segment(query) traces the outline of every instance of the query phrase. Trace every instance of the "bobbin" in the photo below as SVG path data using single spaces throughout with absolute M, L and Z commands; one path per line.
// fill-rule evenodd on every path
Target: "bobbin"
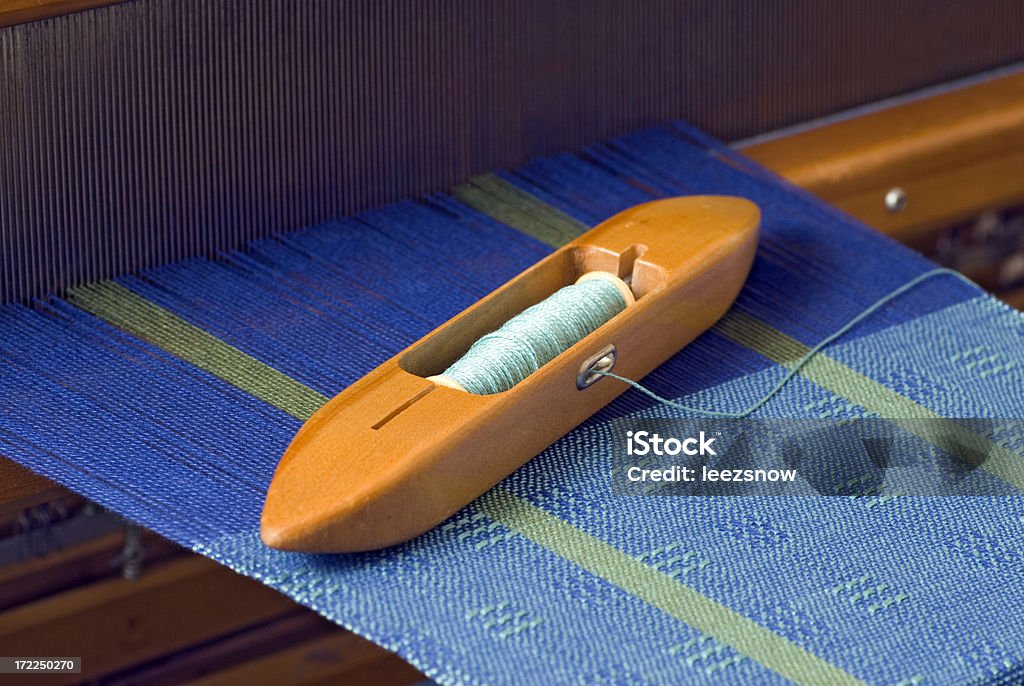
M 620 278 L 616 275 L 605 271 L 592 271 L 584 274 L 575 281 L 575 285 L 596 281 L 600 281 L 610 285 L 621 296 L 623 304 L 627 307 L 635 304 L 635 298 L 629 286 Z M 437 384 L 462 391 L 467 391 L 463 384 L 447 372 L 440 374 L 432 375 L 427 378 Z M 605 364 L 602 371 L 610 371 L 612 364 Z M 589 365 L 593 368 L 598 368 L 598 360 Z M 596 377 L 588 380 L 587 385 L 596 381 Z M 613 360 L 615 355 L 609 352 Z M 578 388 L 582 387 L 578 381 Z M 581 369 L 581 375 L 585 371 Z
M 611 349 L 617 373 L 633 380 L 644 376 L 712 325 L 731 305 L 747 277 L 756 249 L 760 214 L 756 205 L 744 199 L 720 196 L 694 196 L 655 201 L 628 209 L 572 241 L 430 333 L 334 397 L 303 425 L 282 457 L 267 494 L 260 532 L 266 544 L 280 549 L 313 552 L 352 552 L 376 549 L 403 542 L 438 525 L 623 392 L 627 386 L 605 379 L 580 383 L 588 364 L 598 363 Z M 508 391 L 477 396 L 431 380 L 464 354 L 478 338 L 587 273 L 604 271 L 626 282 L 634 303 Z

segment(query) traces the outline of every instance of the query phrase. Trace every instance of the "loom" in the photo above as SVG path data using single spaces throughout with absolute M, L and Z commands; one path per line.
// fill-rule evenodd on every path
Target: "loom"
M 935 267 L 891 238 L 949 257 L 979 214 L 986 239 L 1007 242 L 1024 196 L 1021 6 L 999 1 L 971 7 L 914 0 L 844 6 L 652 3 L 439 2 L 435 5 L 225 0 L 90 2 L 0 2 L 0 139 L 0 500 L 3 504 L 0 579 L 0 656 L 82 655 L 81 673 L 36 675 L 53 683 L 315 683 L 319 680 L 404 684 L 688 683 L 917 684 L 1016 683 L 1024 672 L 1024 564 L 1018 496 L 957 499 L 882 496 L 866 487 L 816 499 L 615 496 L 607 483 L 608 448 L 623 425 L 691 416 L 601 379 L 590 391 L 610 395 L 507 477 L 494 472 L 480 496 L 418 536 L 383 550 L 328 555 L 274 550 L 260 538 L 260 517 L 276 466 L 295 435 L 336 396 L 462 312 L 622 211 L 670 197 L 744 197 L 761 208 L 760 242 L 746 283 L 727 312 L 678 352 L 634 370 L 658 396 L 714 410 L 748 406 L 775 386 L 812 348 L 877 300 Z M 1024 323 L 1019 313 L 964 281 L 936 278 L 886 304 L 809 361 L 755 418 L 1020 418 Z M 1000 425 L 997 433 L 973 435 L 1008 492 L 1022 489 L 1020 430 Z M 970 275 L 989 287 L 1016 287 L 1001 264 Z M 466 346 L 455 346 L 417 372 L 435 375 Z M 572 353 L 572 377 L 599 350 Z

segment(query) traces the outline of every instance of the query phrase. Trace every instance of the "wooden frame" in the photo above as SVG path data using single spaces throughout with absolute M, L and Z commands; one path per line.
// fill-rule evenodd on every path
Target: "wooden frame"
M 126 0 L 0 0 L 0 28 L 65 14 L 120 3 Z
M 1024 203 L 1024 71 L 791 135 L 741 148 L 743 153 L 832 204 L 901 241 L 910 242 L 932 230 L 976 215 L 984 210 Z M 905 190 L 908 204 L 901 212 L 887 210 L 884 197 L 893 187 Z

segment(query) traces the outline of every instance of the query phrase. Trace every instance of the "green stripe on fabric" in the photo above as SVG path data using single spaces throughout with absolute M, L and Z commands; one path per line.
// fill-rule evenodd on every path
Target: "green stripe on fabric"
M 980 466 L 983 470 L 1024 491 L 1024 461 L 1020 456 L 993 443 L 984 437 L 955 425 L 941 425 L 937 422 L 901 421 L 911 419 L 941 419 L 940 415 L 821 353 L 802 368 L 801 376 L 836 394 L 884 417 L 947 452 L 952 446 L 953 452 L 974 465 L 977 453 L 988 456 Z M 466 204 L 525 233 L 557 247 L 565 243 L 550 243 L 547 239 L 553 235 L 542 232 L 553 226 L 559 237 L 566 235 L 573 237 L 586 230 L 586 226 L 536 197 L 493 175 L 487 175 L 486 183 L 479 185 L 480 191 Z M 717 332 L 781 365 L 790 365 L 809 351 L 807 346 L 748 315 L 731 310 L 714 327 Z M 544 217 L 544 226 L 539 228 L 535 218 Z
M 107 281 L 76 288 L 69 293 L 68 299 L 72 304 L 121 329 L 172 354 L 301 420 L 307 419 L 329 399 L 325 396 L 230 345 L 119 284 Z
M 942 416 L 834 359 L 819 353 L 801 369 L 800 375 L 825 389 L 880 415 L 908 431 L 948 452 L 952 450 L 967 462 L 973 463 L 975 454 L 988 455 L 980 468 L 1020 490 L 1024 490 L 1024 462 L 1019 455 L 953 423 L 923 422 L 914 419 L 941 420 Z M 788 367 L 806 354 L 810 347 L 744 313 L 732 309 L 714 327 L 715 331 L 735 342 L 766 357 L 776 363 Z
M 776 633 L 580 529 L 500 488 L 495 488 L 476 502 L 484 514 L 513 531 L 546 548 L 718 641 L 729 646 L 795 683 L 812 685 L 829 684 L 839 686 L 864 683 L 851 675 Z
M 563 521 L 498 487 L 478 501 L 487 515 L 504 526 L 632 594 L 769 668 L 799 683 L 860 684 L 856 679 L 762 626 Z M 262 363 L 128 289 L 111 281 L 75 289 L 69 296 L 70 302 L 135 336 L 161 348 L 214 375 L 257 398 L 304 420 L 329 399 L 292 378 Z
M 539 200 L 493 173 L 473 177 L 468 183 L 453 188 L 453 194 L 459 201 L 500 222 L 517 229 L 553 247 L 560 247 L 588 230 L 588 226 L 557 209 Z

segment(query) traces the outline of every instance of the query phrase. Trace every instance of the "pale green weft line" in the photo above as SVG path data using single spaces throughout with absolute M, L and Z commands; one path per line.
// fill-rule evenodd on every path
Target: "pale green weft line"
M 820 352 L 804 364 L 798 375 L 891 421 L 917 436 L 947 451 L 951 437 L 970 454 L 958 456 L 973 464 L 970 453 L 983 453 L 989 457 L 980 465 L 986 472 L 1024 491 L 1024 462 L 1019 455 L 993 443 L 986 438 L 954 424 L 916 421 L 912 419 L 941 419 L 941 416 Z M 537 233 L 538 229 L 528 218 L 544 217 L 546 222 L 559 227 L 559 232 L 571 231 L 571 238 L 586 230 L 586 226 L 533 196 L 490 173 L 480 178 L 480 187 L 488 189 L 490 195 L 482 194 L 481 205 L 467 204 L 527 234 L 543 240 Z M 715 326 L 714 330 L 741 345 L 770 359 L 780 365 L 792 367 L 809 351 L 809 347 L 750 316 L 731 309 Z M 522 216 L 506 213 L 504 219 L 495 208 L 496 198 L 515 203 Z
M 797 683 L 860 684 L 854 677 L 762 626 L 537 507 L 515 497 L 499 488 L 483 496 L 479 502 L 486 514 L 521 535 L 709 635 Z M 300 419 L 306 419 L 329 399 L 121 286 L 108 282 L 76 289 L 69 299 L 76 305 L 139 338 L 149 342 L 218 377 L 245 392 Z M 585 231 L 587 227 L 496 177 L 479 177 L 477 186 L 465 187 L 463 201 L 482 212 L 556 247 Z M 781 364 L 797 359 L 807 348 L 753 319 L 726 317 L 719 330 L 738 342 L 775 360 Z M 817 378 L 830 378 L 835 386 L 849 386 L 849 375 L 861 376 L 823 355 L 809 363 L 802 373 L 813 381 L 829 388 Z M 865 378 L 869 390 L 882 388 L 884 397 L 896 396 L 895 406 L 912 402 Z
M 864 683 L 853 676 L 778 634 L 582 530 L 498 487 L 484 495 L 476 504 L 488 517 L 666 613 L 758 662 L 767 668 L 798 684 L 816 685 L 821 684 L 848 685 Z
M 763 627 L 632 558 L 537 507 L 513 497 L 499 488 L 483 496 L 480 502 L 486 513 L 504 526 L 665 611 L 795 681 L 794 675 L 808 675 L 803 683 L 821 683 L 821 678 L 842 677 L 829 683 L 852 684 L 860 682 Z M 288 376 L 251 357 L 122 286 L 110 281 L 75 289 L 68 299 L 79 307 L 125 331 L 187 361 L 263 401 L 304 420 L 329 399 Z
M 80 287 L 71 291 L 67 299 L 76 306 L 142 340 L 150 343 L 301 420 L 306 420 L 326 402 L 328 398 L 264 363 L 252 357 L 121 285 L 107 281 Z
M 588 230 L 588 226 L 557 209 L 545 203 L 492 173 L 475 176 L 468 183 L 455 187 L 452 192 L 455 198 L 467 205 L 552 247 L 560 247 Z
M 944 450 L 949 449 L 951 437 L 969 453 L 982 453 L 988 456 L 980 468 L 1020 490 L 1024 490 L 1024 461 L 1020 456 L 957 424 L 915 420 L 941 420 L 942 416 L 822 353 L 807 362 L 800 372 L 801 376 L 821 387 L 859 405 Z M 810 348 L 800 342 L 746 314 L 732 310 L 713 327 L 716 332 L 780 365 L 788 367 L 804 356 Z M 969 455 L 958 456 L 971 462 Z

